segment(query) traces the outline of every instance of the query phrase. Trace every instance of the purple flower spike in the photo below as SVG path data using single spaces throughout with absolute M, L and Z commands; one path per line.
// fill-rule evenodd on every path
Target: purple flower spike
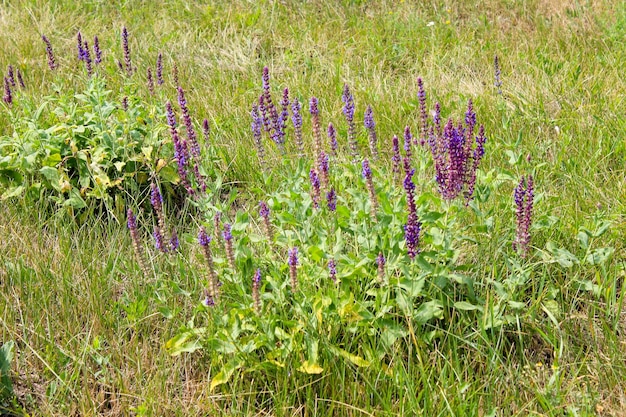
M 20 86 L 23 90 L 25 88 L 25 84 L 23 79 L 21 71 L 18 68 L 17 71 L 17 78 Z
M 348 85 L 344 84 L 342 99 L 344 106 L 342 110 L 348 124 L 348 141 L 350 145 L 352 155 L 354 160 L 356 160 L 358 156 L 358 149 L 356 139 L 355 129 L 354 122 L 354 115 L 355 109 L 354 100 Z
M 155 245 L 156 249 L 163 252 L 167 252 L 168 248 L 165 246 L 164 242 L 164 238 L 160 229 L 158 226 L 154 226 L 153 236 L 155 240 Z
M 366 185 L 368 190 L 370 201 L 371 209 L 370 213 L 373 220 L 376 220 L 377 209 L 378 205 L 374 186 L 373 182 L 372 173 L 369 163 L 368 159 L 364 159 L 362 163 L 362 174 L 366 181 Z
M 83 55 L 83 59 L 85 63 L 88 76 L 91 76 L 93 72 L 92 61 L 89 46 L 87 41 L 84 41 Z
M 133 248 L 138 262 L 143 273 L 145 277 L 149 277 L 149 270 L 148 270 L 142 247 L 138 229 L 137 228 L 137 219 L 132 210 L 128 208 L 127 213 L 127 225 L 130 232 Z
M 369 163 L 368 159 L 364 159 L 362 163 L 362 174 L 365 180 L 366 179 L 371 179 L 372 177 L 372 172 Z
M 412 180 L 415 170 L 410 168 L 407 173 L 403 184 L 407 196 L 408 216 L 407 223 L 405 226 L 405 239 L 407 247 L 407 251 L 410 259 L 413 259 L 419 251 L 419 245 L 421 229 L 421 223 L 418 219 L 415 201 L 415 186 Z M 407 164 L 407 160 L 405 157 L 405 167 Z
M 205 118 L 202 125 L 203 137 L 205 141 L 205 146 L 209 144 L 210 132 L 210 128 L 208 119 Z
M 265 167 L 265 153 L 264 146 L 262 141 L 262 137 L 263 119 L 259 112 L 259 109 L 257 105 L 253 105 L 252 111 L 251 112 L 252 122 L 251 126 L 253 135 L 254 142 L 256 146 L 260 163 L 263 168 Z
M 265 201 L 260 201 L 259 204 L 259 214 L 263 221 L 263 226 L 264 230 L 269 242 L 272 242 L 273 238 L 272 228 L 269 216 L 270 216 L 270 210 Z
M 336 262 L 334 258 L 332 258 L 328 260 L 328 265 L 329 275 L 333 282 L 337 283 L 337 277 Z
M 309 108 L 310 114 L 314 116 L 319 115 L 318 103 L 318 99 L 316 97 L 312 97 L 310 100 L 310 103 Z
M 332 188 L 327 192 L 326 196 L 328 209 L 332 212 L 336 212 L 337 200 L 337 195 L 334 188 Z
M 285 132 L 287 124 L 287 120 L 289 119 L 289 107 L 290 103 L 289 96 L 289 91 L 286 87 L 283 92 L 283 97 L 280 103 L 281 105 L 281 113 L 278 119 L 278 127 L 277 127 L 279 139 L 280 139 L 280 144 L 284 144 L 285 140 Z
M 288 250 L 288 261 L 292 291 L 295 292 L 297 289 L 297 265 L 299 264 L 298 255 L 298 247 L 293 247 Z
M 494 86 L 497 88 L 498 94 L 502 94 L 501 85 L 502 85 L 501 80 L 501 74 L 498 56 L 496 55 L 494 58 Z
M 210 244 L 211 240 L 211 238 L 206 232 L 204 228 L 202 227 L 199 232 L 198 237 L 198 242 L 201 246 L 206 247 Z
M 12 87 L 16 87 L 16 82 L 15 78 L 14 69 L 12 65 L 8 65 L 7 70 L 7 77 Z
M 178 87 L 178 102 L 181 108 L 183 115 L 183 121 L 184 121 L 190 145 L 191 154 L 196 158 L 200 158 L 200 148 L 198 143 L 196 134 L 187 104 L 185 96 L 184 91 L 181 87 Z
M 417 78 L 418 88 L 418 96 L 420 115 L 421 124 L 420 129 L 420 145 L 424 146 L 426 142 L 428 134 L 428 116 L 426 106 L 426 91 L 425 93 L 423 82 L 421 78 Z
M 94 51 L 95 59 L 94 61 L 96 65 L 99 65 L 102 61 L 102 51 L 100 47 L 99 40 L 97 36 L 94 36 Z
M 83 42 L 81 33 L 80 30 L 77 34 L 77 54 L 78 60 L 84 61 L 85 57 L 85 52 L 83 48 Z
M 231 225 L 228 223 L 224 223 L 224 227 L 223 236 L 225 243 L 226 252 L 229 265 L 231 269 L 235 270 L 235 260 L 233 244 L 233 237 L 231 231 Z
M 329 123 L 327 130 L 327 134 L 329 139 L 332 155 L 335 156 L 337 155 L 338 145 L 336 131 L 332 123 Z
M 13 104 L 13 98 L 9 80 L 5 77 L 4 78 L 4 92 L 3 101 L 9 105 Z
M 533 176 L 529 175 L 528 177 L 522 177 L 514 192 L 514 200 L 516 207 L 516 235 L 513 244 L 514 250 L 518 251 L 523 258 L 528 255 L 530 247 L 530 228 L 532 223 L 534 192 Z
M 310 181 L 312 186 L 311 191 L 311 195 L 313 202 L 314 208 L 317 209 L 319 208 L 320 190 L 320 181 L 316 171 L 312 168 L 310 171 Z
M 369 104 L 365 112 L 364 121 L 364 127 L 368 130 L 370 150 L 371 154 L 373 158 L 378 158 L 377 141 L 377 137 L 375 129 L 375 123 L 373 115 L 373 110 Z
M 164 84 L 163 73 L 163 66 L 162 53 L 159 53 L 158 58 L 157 56 L 156 71 L 157 83 L 158 85 L 162 85 Z
M 270 210 L 266 203 L 267 202 L 261 201 L 259 203 L 259 215 L 263 218 L 269 218 Z
M 51 70 L 55 70 L 58 66 L 55 59 L 51 43 L 45 35 L 42 35 L 42 39 L 44 42 L 46 46 L 46 50 L 48 61 L 48 65 L 50 69 Z
M 376 259 L 377 265 L 377 269 L 379 282 L 383 282 L 384 281 L 385 273 L 385 268 L 386 260 L 382 252 L 379 252 L 379 253 Z
M 170 241 L 170 247 L 171 251 L 175 251 L 179 248 L 180 244 L 179 239 L 177 235 L 177 233 L 175 229 L 173 229 L 171 234 Z
M 261 270 L 257 269 L 254 275 L 253 280 L 252 294 L 253 300 L 253 304 L 256 314 L 260 314 L 261 307 L 260 300 L 260 296 L 259 291 L 262 277 L 261 276 Z
M 259 107 L 264 120 L 265 127 L 273 141 L 280 147 L 282 147 L 282 138 L 279 133 L 280 129 L 278 112 L 274 104 L 271 96 L 270 79 L 268 67 L 264 67 L 262 76 L 263 88 L 262 100 L 259 101 Z
M 224 223 L 224 229 L 223 236 L 226 241 L 232 240 L 233 238 L 231 231 L 231 225 L 228 223 Z
M 392 139 L 393 148 L 392 163 L 392 171 L 394 176 L 394 180 L 396 180 L 400 173 L 401 156 L 399 146 L 399 139 L 395 134 Z
M 150 95 L 154 95 L 155 93 L 155 89 L 153 77 L 152 72 L 152 70 L 149 66 L 147 69 L 147 81 L 148 89 L 150 93 Z
M 296 143 L 299 155 L 301 158 L 304 154 L 304 147 L 302 133 L 302 124 L 301 107 L 300 103 L 296 97 L 292 102 L 291 108 L 292 110 L 292 122 L 294 127 L 296 139 Z
M 126 71 L 129 76 L 133 74 L 133 69 L 131 60 L 130 49 L 128 41 L 128 32 L 126 27 L 124 25 L 122 32 L 122 42 L 124 58 L 125 67 Z

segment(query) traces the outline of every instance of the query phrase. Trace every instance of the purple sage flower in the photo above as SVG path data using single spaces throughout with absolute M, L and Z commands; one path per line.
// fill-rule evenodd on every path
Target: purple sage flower
M 14 69 L 12 65 L 8 65 L 7 70 L 7 77 L 12 87 L 16 87 L 16 82 L 15 78 Z
M 206 230 L 202 227 L 199 232 L 198 237 L 198 242 L 201 246 L 205 247 L 209 245 L 211 241 L 211 236 L 207 235 Z
M 529 175 L 526 177 L 522 177 L 514 192 L 514 200 L 516 207 L 516 235 L 513 244 L 514 250 L 518 251 L 523 258 L 528 255 L 530 247 L 530 229 L 532 222 L 534 196 L 533 181 L 533 177 Z
M 428 116 L 426 106 L 426 94 L 423 83 L 422 79 L 418 77 L 417 81 L 418 85 L 418 96 L 420 115 L 420 119 L 421 123 L 420 128 L 420 145 L 424 146 L 426 142 L 428 134 Z
M 156 67 L 156 71 L 157 83 L 158 85 L 162 85 L 164 84 L 163 73 L 163 62 L 162 53 L 159 53 L 157 58 Z
M 168 101 L 166 104 L 166 112 L 168 124 L 170 127 L 170 132 L 174 147 L 174 156 L 177 161 L 178 169 L 178 173 L 182 184 L 190 195 L 195 194 L 189 182 L 187 173 L 188 151 L 186 142 L 180 139 L 176 127 L 176 120 L 171 103 Z
M 368 190 L 370 201 L 370 213 L 373 220 L 375 220 L 377 212 L 378 204 L 374 187 L 371 168 L 370 167 L 368 159 L 364 159 L 362 163 L 362 175 L 366 181 L 366 185 Z
M 498 56 L 496 55 L 495 54 L 494 61 L 494 85 L 497 89 L 498 94 L 502 94 L 501 85 L 502 85 L 501 80 L 501 73 Z
M 85 58 L 85 52 L 83 48 L 83 41 L 82 36 L 80 31 L 78 31 L 77 36 L 77 54 L 78 60 L 83 61 Z
M 260 163 L 263 168 L 265 167 L 265 152 L 262 140 L 263 119 L 259 113 L 259 109 L 257 105 L 253 105 L 252 111 L 251 112 L 252 122 L 251 126 L 253 135 L 254 142 L 256 146 Z
M 337 195 L 334 188 L 332 188 L 327 192 L 326 196 L 328 209 L 332 212 L 336 212 L 337 200 Z
M 127 225 L 131 235 L 131 239 L 134 251 L 138 262 L 143 273 L 146 278 L 149 276 L 149 272 L 141 244 L 141 240 L 139 236 L 139 232 L 137 228 L 137 219 L 132 210 L 128 208 L 127 213 Z
M 296 143 L 298 151 L 300 157 L 302 157 L 304 153 L 304 147 L 302 133 L 302 124 L 301 107 L 300 103 L 296 97 L 292 102 L 291 106 L 292 112 L 292 122 L 294 127 L 296 139 Z
M 130 49 L 128 41 L 128 32 L 126 27 L 124 26 L 122 30 L 122 42 L 124 58 L 125 67 L 126 71 L 129 76 L 133 74 L 133 69 L 131 59 Z
M 336 262 L 334 258 L 332 258 L 328 260 L 328 265 L 329 275 L 332 281 L 336 283 L 337 281 L 337 277 Z
M 343 109 L 343 113 L 345 117 L 348 124 L 348 140 L 351 150 L 352 155 L 354 160 L 356 160 L 358 156 L 358 149 L 356 139 L 355 127 L 354 122 L 354 115 L 355 109 L 354 100 L 348 85 L 344 84 L 342 99 L 344 104 Z
M 84 43 L 83 54 L 83 60 L 84 60 L 88 76 L 91 77 L 92 73 L 93 73 L 92 60 L 88 43 L 85 39 Z
M 394 177 L 396 180 L 400 173 L 400 165 L 402 160 L 400 155 L 399 140 L 397 136 L 398 135 L 394 135 L 392 139 L 392 147 L 393 151 L 392 160 L 392 170 Z
M 154 95 L 155 93 L 155 88 L 154 81 L 152 73 L 152 70 L 149 66 L 147 69 L 147 84 L 150 95 Z
M 382 252 L 379 252 L 379 253 L 376 259 L 378 276 L 379 282 L 383 282 L 385 277 L 385 268 L 386 260 Z
M 16 72 L 17 74 L 17 78 L 20 86 L 23 90 L 25 88 L 25 84 L 23 79 L 22 74 L 19 68 L 18 68 Z
M 179 248 L 180 244 L 179 239 L 177 235 L 177 233 L 175 229 L 173 229 L 171 233 L 170 242 L 170 247 L 171 251 L 175 251 Z
M 96 65 L 99 65 L 102 61 L 102 51 L 100 47 L 98 36 L 94 36 L 94 47 L 93 45 L 94 51 L 95 59 L 94 61 Z
M 232 243 L 233 237 L 231 231 L 231 225 L 228 223 L 224 223 L 224 227 L 223 236 L 225 243 L 227 257 L 229 265 L 231 269 L 235 270 L 235 258 L 234 254 L 233 241 Z
M 286 87 L 283 92 L 283 97 L 280 103 L 281 105 L 281 113 L 278 119 L 278 124 L 277 128 L 278 132 L 278 136 L 280 139 L 280 144 L 284 144 L 285 140 L 285 132 L 287 124 L 287 120 L 289 119 L 289 107 L 290 103 L 289 96 L 289 91 Z
M 210 129 L 209 122 L 207 118 L 206 117 L 203 121 L 202 126 L 203 137 L 205 141 L 205 146 L 209 144 L 210 134 Z
M 272 228 L 269 216 L 270 216 L 270 210 L 265 201 L 259 201 L 259 214 L 261 217 L 263 222 L 263 226 L 264 230 L 269 242 L 272 242 L 273 238 Z
M 372 107 L 368 105 L 365 112 L 364 121 L 364 126 L 368 131 L 370 151 L 373 158 L 375 159 L 378 157 L 377 142 L 377 137 L 375 128 L 375 124 Z
M 175 86 L 177 87 L 180 86 L 179 79 L 179 75 L 178 66 L 176 62 L 174 62 L 173 65 L 172 70 L 172 74 Z
M 191 154 L 196 158 L 200 158 L 200 148 L 198 143 L 196 134 L 187 104 L 185 96 L 184 91 L 179 85 L 178 89 L 178 102 L 183 114 L 183 121 L 184 121 L 190 145 Z
M 46 50 L 48 61 L 48 65 L 50 69 L 50 70 L 54 70 L 58 68 L 58 64 L 56 62 L 51 43 L 45 35 L 42 35 L 42 39 L 44 42 L 46 46 Z
M 13 104 L 13 99 L 10 82 L 7 78 L 8 77 L 4 77 L 4 90 L 3 101 L 9 105 Z
M 161 230 L 158 226 L 154 226 L 153 236 L 155 240 L 155 245 L 156 249 L 162 252 L 167 252 L 168 250 L 167 246 L 164 243 L 164 238 Z
M 333 124 L 329 123 L 327 130 L 327 134 L 329 139 L 331 150 L 333 156 L 337 156 L 338 146 L 336 131 Z
M 297 289 L 297 267 L 299 263 L 298 256 L 298 247 L 293 247 L 288 250 L 288 262 L 290 275 L 291 287 L 294 293 Z
M 254 310 L 255 310 L 256 314 L 260 314 L 261 307 L 260 302 L 260 296 L 259 291 L 262 277 L 261 276 L 261 270 L 257 269 L 254 274 L 253 281 L 252 293 Z
M 410 259 L 414 259 L 419 251 L 419 245 L 421 229 L 421 223 L 418 219 L 415 201 L 415 185 L 412 180 L 415 170 L 411 168 L 407 173 L 403 185 L 407 196 L 408 216 L 407 223 L 405 226 L 405 239 L 407 247 L 407 251 Z M 405 167 L 407 164 L 407 160 L 405 157 Z
M 319 208 L 320 190 L 320 181 L 316 171 L 312 168 L 309 175 L 312 188 L 311 189 L 311 195 L 313 202 L 314 208 L 317 209 Z

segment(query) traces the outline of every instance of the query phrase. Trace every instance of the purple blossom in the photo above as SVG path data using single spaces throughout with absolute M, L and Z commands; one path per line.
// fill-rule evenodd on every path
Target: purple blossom
M 379 281 L 382 282 L 384 281 L 385 273 L 385 268 L 386 260 L 382 252 L 379 252 L 379 253 L 376 259 L 378 276 Z
M 151 202 L 152 206 L 157 213 L 162 211 L 163 206 L 163 199 L 158 187 L 153 181 L 151 184 Z
M 159 53 L 157 58 L 156 69 L 157 84 L 159 85 L 163 85 L 164 84 L 163 73 L 163 64 L 162 53 Z
M 277 145 L 282 146 L 282 139 L 280 136 L 279 118 L 277 110 L 273 103 L 271 95 L 270 80 L 269 71 L 268 67 L 264 67 L 262 76 L 263 86 L 263 101 L 259 103 L 265 126 L 272 139 Z
M 201 246 L 206 247 L 210 244 L 211 240 L 211 236 L 207 235 L 206 231 L 203 226 L 202 228 L 201 226 L 198 236 L 198 242 Z
M 23 79 L 21 71 L 20 72 L 19 67 L 16 72 L 17 74 L 17 78 L 20 86 L 23 90 L 25 88 L 25 84 Z
M 84 43 L 83 54 L 83 60 L 84 60 L 88 76 L 91 76 L 93 72 L 92 61 L 92 60 L 88 43 L 85 39 Z
M 298 247 L 293 247 L 288 250 L 288 262 L 292 291 L 295 292 L 297 288 L 297 265 L 299 264 L 298 255 Z
M 132 75 L 133 71 L 131 60 L 130 49 L 128 41 L 128 32 L 126 27 L 124 26 L 122 30 L 122 42 L 124 58 L 125 68 L 128 75 Z
M 328 209 L 332 212 L 336 212 L 337 200 L 337 195 L 334 188 L 332 188 L 327 192 L 326 196 Z
M 314 116 L 319 115 L 318 100 L 316 97 L 312 97 L 310 100 L 309 110 L 311 115 Z
M 164 242 L 164 238 L 161 230 L 158 226 L 154 226 L 153 236 L 155 240 L 155 245 L 156 249 L 163 252 L 167 252 L 168 248 L 165 246 Z
M 302 133 L 302 124 L 301 107 L 300 103 L 296 97 L 292 102 L 291 106 L 292 112 L 292 122 L 294 127 L 296 139 L 296 143 L 300 157 L 304 152 L 304 147 Z
M 127 209 L 127 225 L 128 229 L 132 231 L 137 229 L 136 217 L 131 209 Z
M 77 54 L 78 60 L 84 61 L 85 57 L 85 52 L 83 48 L 83 42 L 81 33 L 80 30 L 77 34 Z
M 375 128 L 375 123 L 373 115 L 373 111 L 370 105 L 368 105 L 365 112 L 364 121 L 364 127 L 368 130 L 370 151 L 373 158 L 377 158 L 378 154 L 377 145 L 377 138 Z
M 534 192 L 533 176 L 529 175 L 526 177 L 522 177 L 514 192 L 514 200 L 516 207 L 516 235 L 513 244 L 514 250 L 518 251 L 522 257 L 527 257 L 530 246 L 530 228 L 532 223 Z
M 98 36 L 94 36 L 94 46 L 95 64 L 98 65 L 102 62 L 102 51 L 100 47 Z
M 318 162 L 319 168 L 320 178 L 322 182 L 323 187 L 326 189 L 329 183 L 329 157 L 324 151 L 320 151 L 319 158 L 319 164 Z
M 16 87 L 16 82 L 15 78 L 14 69 L 12 65 L 8 65 L 7 70 L 7 77 L 12 87 Z
M 354 120 L 354 115 L 355 109 L 354 100 L 348 85 L 344 84 L 342 99 L 344 105 L 342 110 L 348 124 L 348 141 L 350 145 L 353 158 L 356 159 L 358 156 L 358 151 L 356 139 Z
M 286 87 L 283 92 L 283 97 L 280 103 L 281 105 L 281 113 L 278 119 L 278 124 L 277 128 L 278 132 L 277 134 L 280 140 L 279 139 L 280 144 L 284 144 L 285 140 L 285 132 L 287 121 L 289 117 L 289 107 L 290 103 L 289 96 L 289 91 Z
M 269 218 L 270 212 L 270 210 L 266 203 L 267 202 L 261 201 L 259 203 L 259 214 L 263 219 Z
M 200 158 L 200 148 L 198 143 L 196 134 L 187 104 L 185 96 L 184 91 L 180 85 L 177 89 L 178 93 L 178 102 L 183 114 L 183 121 L 184 121 L 190 145 L 191 154 L 196 158 Z
M 179 74 L 178 67 L 176 62 L 174 62 L 172 70 L 172 74 L 175 86 L 180 86 L 179 79 Z
M 7 78 L 8 77 L 4 77 L 4 92 L 3 101 L 9 105 L 13 104 L 13 98 L 11 89 L 10 82 Z
M 372 178 L 372 172 L 369 163 L 368 159 L 364 159 L 362 163 L 362 174 L 365 180 L 370 179 Z
M 399 175 L 400 171 L 401 158 L 399 146 L 399 140 L 397 136 L 398 135 L 394 135 L 392 139 L 393 154 L 392 157 L 392 171 L 395 179 Z
M 428 133 L 428 116 L 426 106 L 426 91 L 425 93 L 423 82 L 421 78 L 417 78 L 418 88 L 418 96 L 420 115 L 421 124 L 420 133 L 420 145 L 424 146 L 426 142 Z
M 141 241 L 139 236 L 139 232 L 137 228 L 137 219 L 132 210 L 128 208 L 127 213 L 127 225 L 130 232 L 133 248 L 138 262 L 140 266 L 145 277 L 149 277 L 149 272 L 141 244 Z
M 495 54 L 494 61 L 494 86 L 497 88 L 498 94 L 502 94 L 501 85 L 502 85 L 501 80 L 501 73 L 498 56 L 496 55 Z
M 209 144 L 210 133 L 210 129 L 209 122 L 207 118 L 206 117 L 203 121 L 202 126 L 203 137 L 205 141 L 205 146 Z
M 253 135 L 254 142 L 256 146 L 260 162 L 263 167 L 265 164 L 265 152 L 264 147 L 262 141 L 262 137 L 263 119 L 259 113 L 259 109 L 257 105 L 253 105 L 252 111 L 251 112 L 252 122 L 251 126 Z
M 228 223 L 224 223 L 224 225 L 223 238 L 227 241 L 229 241 L 233 239 L 233 237 L 231 231 L 231 225 Z
M 179 239 L 177 235 L 177 233 L 175 229 L 173 229 L 171 233 L 170 242 L 170 247 L 171 251 L 176 251 L 179 247 L 180 244 Z
M 58 68 L 58 64 L 56 62 L 51 43 L 45 35 L 42 35 L 42 39 L 44 42 L 46 46 L 46 50 L 48 61 L 48 65 L 50 69 L 50 70 L 54 70 Z
M 178 169 L 178 173 L 182 184 L 190 195 L 194 193 L 193 189 L 192 189 L 188 179 L 187 173 L 188 151 L 186 142 L 180 139 L 176 127 L 176 120 L 171 103 L 168 101 L 166 104 L 166 113 L 174 148 L 174 156 L 177 161 Z
M 415 170 L 410 168 L 407 173 L 403 185 L 407 196 L 408 216 L 407 223 L 404 228 L 405 230 L 405 239 L 407 247 L 407 251 L 410 258 L 413 259 L 419 251 L 419 244 L 421 229 L 421 223 L 418 219 L 414 193 L 415 191 L 415 186 L 412 180 Z M 405 158 L 405 167 L 406 167 L 408 159 Z
M 336 262 L 334 258 L 332 258 L 328 260 L 328 265 L 329 275 L 333 282 L 337 283 L 337 277 Z
M 149 66 L 147 69 L 147 81 L 148 89 L 151 95 L 154 95 L 155 93 L 155 87 L 152 72 L 152 70 Z
M 329 123 L 327 130 L 327 133 L 329 140 L 332 153 L 333 156 L 336 156 L 337 154 L 338 147 L 336 131 L 332 123 Z
M 366 181 L 366 185 L 368 190 L 370 202 L 370 211 L 371 217 L 374 221 L 376 218 L 378 204 L 374 187 L 371 168 L 370 167 L 368 159 L 364 159 L 362 163 L 362 174 Z
M 121 104 L 122 104 L 122 108 L 126 111 L 128 111 L 128 96 L 123 96 Z
M 254 274 L 253 281 L 252 293 L 254 309 L 257 314 L 259 314 L 261 306 L 260 303 L 260 297 L 259 292 L 261 281 L 261 270 L 257 269 Z
M 320 181 L 318 176 L 315 170 L 312 168 L 309 175 L 312 188 L 311 191 L 311 196 L 313 201 L 314 207 L 315 209 L 319 208 L 320 190 Z
M 213 296 L 210 295 L 208 291 L 205 291 L 205 295 L 203 300 L 202 301 L 202 305 L 204 305 L 206 307 L 214 307 L 215 305 L 215 301 Z

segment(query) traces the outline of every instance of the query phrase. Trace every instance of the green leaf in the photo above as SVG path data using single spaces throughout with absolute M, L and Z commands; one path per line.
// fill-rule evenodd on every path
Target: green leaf
M 318 364 L 308 360 L 303 362 L 301 366 L 297 369 L 300 372 L 308 374 L 320 374 L 323 372 L 323 368 Z
M 605 263 L 612 256 L 614 252 L 614 248 L 609 247 L 605 248 L 600 248 L 595 250 L 586 257 L 585 260 L 588 264 L 593 265 L 600 265 Z
M 482 311 L 483 309 L 481 306 L 475 305 L 465 301 L 459 301 L 454 304 L 454 307 L 459 310 L 466 311 L 472 311 L 477 310 Z
M 359 367 L 366 367 L 370 366 L 370 362 L 361 357 L 348 352 L 345 350 L 335 346 L 329 345 L 329 349 L 335 354 L 344 358 L 348 360 Z
M 0 400 L 10 398 L 13 394 L 13 389 L 12 382 L 10 378 L 10 365 L 13 358 L 14 341 L 8 341 L 3 344 L 0 348 Z
M 205 330 L 204 328 L 199 328 L 186 331 L 178 334 L 166 342 L 165 348 L 168 353 L 173 356 L 177 356 L 184 352 L 191 353 L 201 348 L 200 340 L 200 336 L 204 334 Z
M 11 198 L 16 197 L 22 194 L 24 190 L 24 186 L 16 186 L 18 187 L 13 187 L 8 189 L 0 196 L 0 200 L 5 200 Z
M 439 300 L 433 300 L 423 303 L 415 313 L 413 318 L 420 324 L 425 324 L 430 320 L 434 318 L 440 319 L 443 318 L 443 306 Z
M 245 364 L 244 360 L 238 357 L 235 357 L 225 364 L 221 371 L 211 380 L 210 387 L 210 391 L 212 391 L 218 386 L 228 382 L 232 376 L 235 370 L 239 369 Z

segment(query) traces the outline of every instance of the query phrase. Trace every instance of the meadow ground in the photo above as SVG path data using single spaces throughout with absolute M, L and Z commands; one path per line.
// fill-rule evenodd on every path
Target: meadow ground
M 477 415 L 618 416 L 626 414 L 626 324 L 622 288 L 626 272 L 626 140 L 624 64 L 626 60 L 626 7 L 622 1 L 558 0 L 438 2 L 386 1 L 214 1 L 209 4 L 177 1 L 51 2 L 0 1 L 0 67 L 14 66 L 22 71 L 26 88 L 22 93 L 33 103 L 58 93 L 85 88 L 85 74 L 76 56 L 76 32 L 100 37 L 109 88 L 118 93 L 128 85 L 111 76 L 123 54 L 119 33 L 128 27 L 138 97 L 164 112 L 165 101 L 177 102 L 172 70 L 174 62 L 196 124 L 207 117 L 211 128 L 212 167 L 228 191 L 215 193 L 213 202 L 247 225 L 244 212 L 255 213 L 259 196 L 270 192 L 276 181 L 288 190 L 293 170 L 303 168 L 267 142 L 270 177 L 260 166 L 250 127 L 250 108 L 259 99 L 263 66 L 268 66 L 274 87 L 287 87 L 302 103 L 319 96 L 322 118 L 342 124 L 342 88 L 347 82 L 355 98 L 360 130 L 366 103 L 374 108 L 381 155 L 375 173 L 390 174 L 393 135 L 402 136 L 405 125 L 419 128 L 418 76 L 424 80 L 430 106 L 441 101 L 446 116 L 462 117 L 470 97 L 488 138 L 477 181 L 480 232 L 459 244 L 450 263 L 467 264 L 478 291 L 477 305 L 458 299 L 434 320 L 414 321 L 394 297 L 395 321 L 407 326 L 381 355 L 384 363 L 374 361 L 378 347 L 351 347 L 348 334 L 328 337 L 368 359 L 320 354 L 321 373 L 289 355 L 275 370 L 255 367 L 249 356 L 217 387 L 210 386 L 231 353 L 215 352 L 211 343 L 193 352 L 171 355 L 165 344 L 197 317 L 203 285 L 202 258 L 194 243 L 198 225 L 207 222 L 199 208 L 184 205 L 178 214 L 182 256 L 176 261 L 163 261 L 151 252 L 150 259 L 163 275 L 147 281 L 138 267 L 124 217 L 101 211 L 75 218 L 49 201 L 35 203 L 24 195 L 0 200 L 0 344 L 0 387 L 12 385 L 13 395 L 0 397 L 0 415 L 135 415 L 139 416 L 240 415 Z M 516 259 L 510 247 L 516 231 L 513 190 L 519 178 L 530 173 L 535 178 L 535 220 L 529 257 Z M 167 81 L 154 97 L 147 93 L 145 73 L 162 52 Z M 437 192 L 427 150 L 415 177 L 419 191 Z M 14 117 L 7 106 L 0 108 L 0 147 L 13 133 Z M 52 41 L 61 71 L 54 75 L 48 70 L 42 33 Z M 509 294 L 506 323 L 493 324 L 494 298 Z M 361 329 L 352 333 L 368 341 L 379 340 L 373 332 Z M 2 366 L 9 341 L 14 342 L 8 372 Z M 494 56 L 499 57 L 501 87 L 495 87 Z M 427 231 L 426 243 L 436 247 L 435 226 Z M 307 344 L 309 365 L 319 345 Z M 381 294 L 369 291 L 362 300 L 363 306 Z M 460 213 L 458 227 L 474 217 Z M 307 151 L 313 147 L 310 133 L 304 134 Z M 357 184 L 356 176 L 347 172 L 345 182 Z M 225 257 L 218 253 L 217 265 L 226 265 Z M 361 146 L 366 147 L 367 135 L 360 133 Z M 351 279 L 344 259 L 343 277 Z M 339 136 L 346 149 L 344 125 Z

